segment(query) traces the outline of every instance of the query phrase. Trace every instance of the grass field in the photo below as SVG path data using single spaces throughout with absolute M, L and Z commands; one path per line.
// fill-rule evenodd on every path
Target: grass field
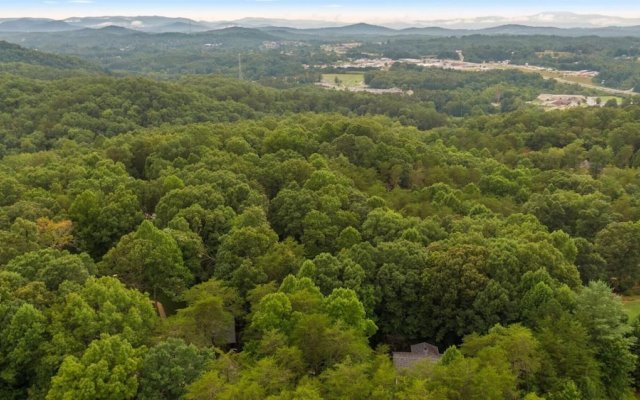
M 546 50 L 541 52 L 536 52 L 536 56 L 540 58 L 547 56 L 548 56 L 555 59 L 562 58 L 566 58 L 573 57 L 576 53 L 568 52 L 554 51 L 550 50 Z
M 507 68 L 514 68 L 524 72 L 533 73 L 537 73 L 548 79 L 555 79 L 569 83 L 575 83 L 583 85 L 588 85 L 593 86 L 597 88 L 597 85 L 593 82 L 592 78 L 587 77 L 567 76 L 563 75 L 561 72 L 555 71 L 551 71 L 535 69 L 534 68 L 520 65 L 513 65 Z
M 364 86 L 364 74 L 358 73 L 347 73 L 343 74 L 322 74 L 322 82 L 326 84 L 333 85 L 340 87 L 348 88 L 353 87 L 360 87 Z
M 597 86 L 590 77 L 566 76 L 561 73 L 553 71 L 539 71 L 540 74 L 544 76 L 549 78 L 560 79 L 580 84 L 584 84 Z
M 640 296 L 624 296 L 623 299 L 624 308 L 628 316 L 630 321 L 632 321 L 640 315 Z

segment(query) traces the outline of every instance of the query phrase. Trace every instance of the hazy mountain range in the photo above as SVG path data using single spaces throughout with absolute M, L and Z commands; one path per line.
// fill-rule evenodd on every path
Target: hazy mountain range
M 640 25 L 640 18 L 629 18 L 592 14 L 578 14 L 567 12 L 546 12 L 528 16 L 514 17 L 490 16 L 484 16 L 473 18 L 450 19 L 446 20 L 414 21 L 402 23 L 388 24 L 384 25 L 397 28 L 416 27 L 435 26 L 447 28 L 468 29 L 477 29 L 493 27 L 504 25 L 524 25 L 534 27 L 579 28 L 627 27 Z
M 541 34 L 545 35 L 576 36 L 594 35 L 603 36 L 640 36 L 640 19 L 623 18 L 600 15 L 582 15 L 570 13 L 543 13 L 525 17 L 512 18 L 498 17 L 481 17 L 470 19 L 430 21 L 391 22 L 380 25 L 362 24 L 346 25 L 329 21 L 250 18 L 231 21 L 197 21 L 185 18 L 177 18 L 154 16 L 125 17 L 121 16 L 97 17 L 78 17 L 61 20 L 29 18 L 0 19 L 0 32 L 26 33 L 31 32 L 61 32 L 85 29 L 98 29 L 114 26 L 147 33 L 163 33 L 167 32 L 188 33 L 195 33 L 234 27 L 252 28 L 273 32 L 277 31 L 292 34 L 330 36 L 371 35 L 380 36 L 407 35 L 458 36 L 474 34 L 503 34 L 524 35 Z
M 114 16 L 104 17 L 77 17 L 60 20 L 33 18 L 0 19 L 0 32 L 50 32 L 74 30 L 86 28 L 98 29 L 110 26 L 116 26 L 146 32 L 158 33 L 165 32 L 181 32 L 185 33 L 211 30 L 237 26 L 249 28 L 258 28 L 270 26 L 280 26 L 292 28 L 311 28 L 334 27 L 344 25 L 340 23 L 334 23 L 326 21 L 247 18 L 231 21 L 197 21 L 186 18 L 176 18 L 156 16 L 138 16 L 134 17 Z

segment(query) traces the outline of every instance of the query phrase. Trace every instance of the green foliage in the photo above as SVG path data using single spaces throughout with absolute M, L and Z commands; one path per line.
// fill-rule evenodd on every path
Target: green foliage
M 155 227 L 148 221 L 144 221 L 134 233 L 123 236 L 120 240 L 103 258 L 99 266 L 100 274 L 116 276 L 129 286 L 148 293 L 156 300 L 158 295 L 173 300 L 177 299 L 193 280 L 193 276 L 184 264 L 181 251 L 176 242 L 170 234 Z
M 73 356 L 66 357 L 57 374 L 52 379 L 52 386 L 47 395 L 47 400 L 74 398 L 81 399 L 131 399 L 135 397 L 138 386 L 137 371 L 141 362 L 141 351 L 133 348 L 126 340 L 116 336 L 106 336 L 92 342 L 79 359 Z
M 0 52 L 3 63 L 24 63 L 28 65 L 41 65 L 63 69 L 78 69 L 82 68 L 95 69 L 90 64 L 72 57 L 58 56 L 51 54 L 42 54 L 40 51 L 28 50 L 17 45 L 9 43 L 5 41 L 0 41 Z
M 92 259 L 87 254 L 74 255 L 66 251 L 62 251 L 54 249 L 44 249 L 38 251 L 32 252 L 13 258 L 4 268 L 5 270 L 17 273 L 29 281 L 41 281 L 46 285 L 47 289 L 55 291 L 63 282 L 67 281 L 82 284 L 91 276 L 96 274 L 96 267 Z
M 627 393 L 631 381 L 630 374 L 634 369 L 637 358 L 630 350 L 634 340 L 628 336 L 630 329 L 626 323 L 627 318 L 619 298 L 612 293 L 610 288 L 603 282 L 591 282 L 577 297 L 576 317 L 586 329 L 590 337 L 592 345 L 596 352 L 595 358 L 600 363 L 601 377 L 608 398 L 621 398 Z
M 612 284 L 618 289 L 623 291 L 631 288 L 640 281 L 640 254 L 638 251 L 640 243 L 640 224 L 628 222 L 610 224 L 606 228 L 599 232 L 596 241 L 596 247 L 599 253 L 606 262 L 607 272 L 607 276 L 610 277 Z
M 202 351 L 192 345 L 187 345 L 183 340 L 171 338 L 156 345 L 145 354 L 140 367 L 139 388 L 137 398 L 142 399 L 177 399 L 186 393 L 186 387 L 199 377 L 213 358 L 211 352 L 206 350 Z
M 182 338 L 189 343 L 203 348 L 214 345 L 223 346 L 235 342 L 235 317 L 242 315 L 241 301 L 236 290 L 224 286 L 220 281 L 210 280 L 190 288 L 181 297 L 186 303 L 186 307 L 179 309 L 177 313 L 164 321 L 162 329 L 165 336 Z
M 567 314 L 563 314 L 554 319 L 546 319 L 541 325 L 537 337 L 544 352 L 542 375 L 542 388 L 543 392 L 563 391 L 567 381 L 571 381 L 576 385 L 580 394 L 587 398 L 603 398 L 603 394 L 599 368 L 595 359 L 595 352 L 586 329 L 577 321 Z
M 358 300 L 353 291 L 346 289 L 335 289 L 326 299 L 308 278 L 297 278 L 289 275 L 283 282 L 278 292 L 264 296 L 256 306 L 252 314 L 250 328 L 258 337 L 276 331 L 288 338 L 288 344 L 297 347 L 302 353 L 302 357 L 309 370 L 319 372 L 350 356 L 352 360 L 361 360 L 367 357 L 370 352 L 365 339 L 376 331 L 375 323 L 366 318 L 363 306 Z
M 100 256 L 107 252 L 118 240 L 121 236 L 129 232 L 142 221 L 142 217 L 137 198 L 134 193 L 122 188 L 118 188 L 117 192 L 107 195 L 90 191 L 81 192 L 68 209 L 75 226 L 76 236 L 81 247 L 94 257 Z
M 19 387 L 25 385 L 35 373 L 35 367 L 42 355 L 40 347 L 46 339 L 45 331 L 47 322 L 43 313 L 30 304 L 25 303 L 15 310 L 6 324 L 0 331 L 2 342 L 0 346 L 0 352 L 2 356 L 0 382 L 7 386 Z M 3 314 L 7 310 L 2 307 Z
M 91 278 L 81 287 L 65 284 L 65 289 L 60 295 L 59 301 L 55 302 L 47 312 L 48 316 L 47 336 L 48 340 L 41 345 L 43 356 L 40 360 L 36 377 L 47 379 L 57 371 L 60 364 L 67 356 L 80 357 L 88 344 L 104 335 L 115 335 L 132 346 L 139 346 L 147 342 L 157 321 L 155 313 L 148 297 L 135 290 L 127 289 L 117 278 L 105 277 L 99 279 Z M 47 382 L 38 382 L 38 385 L 46 386 Z
M 519 325 L 512 325 L 508 327 L 504 327 L 499 324 L 490 329 L 488 334 L 484 336 L 472 335 L 465 338 L 462 348 L 465 355 L 479 357 L 483 351 L 494 351 L 497 353 L 502 353 L 506 358 L 515 377 L 518 388 L 525 391 L 535 388 L 535 383 L 542 366 L 542 358 L 540 345 L 538 341 L 530 330 Z
M 447 362 L 440 363 L 433 368 L 432 376 L 427 386 L 436 398 L 453 399 L 461 398 L 470 399 L 499 399 L 510 398 L 515 395 L 515 376 L 510 369 L 504 352 L 485 349 L 475 358 L 468 358 L 463 356 L 447 357 Z

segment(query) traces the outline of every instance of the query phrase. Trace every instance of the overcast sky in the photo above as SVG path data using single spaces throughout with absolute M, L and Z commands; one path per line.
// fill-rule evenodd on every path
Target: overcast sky
M 185 0 L 178 1 L 159 0 L 0 0 L 0 17 L 38 17 L 61 18 L 77 16 L 126 15 L 155 15 L 188 17 L 200 20 L 215 20 L 234 19 L 246 17 L 258 17 L 298 19 L 318 19 L 344 21 L 383 21 L 408 19 L 413 20 L 429 20 L 497 15 L 498 16 L 519 16 L 551 11 L 564 11 L 582 13 L 592 13 L 628 17 L 640 17 L 640 0 L 469 0 L 402 0 L 392 1 L 358 0 L 349 1 L 331 0 Z

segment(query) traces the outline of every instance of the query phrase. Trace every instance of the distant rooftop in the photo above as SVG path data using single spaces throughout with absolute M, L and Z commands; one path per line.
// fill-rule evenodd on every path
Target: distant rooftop
M 399 370 L 409 368 L 419 361 L 426 359 L 430 359 L 435 362 L 441 358 L 441 355 L 437 347 L 428 343 L 422 342 L 411 346 L 411 352 L 393 352 L 393 361 L 395 368 Z

